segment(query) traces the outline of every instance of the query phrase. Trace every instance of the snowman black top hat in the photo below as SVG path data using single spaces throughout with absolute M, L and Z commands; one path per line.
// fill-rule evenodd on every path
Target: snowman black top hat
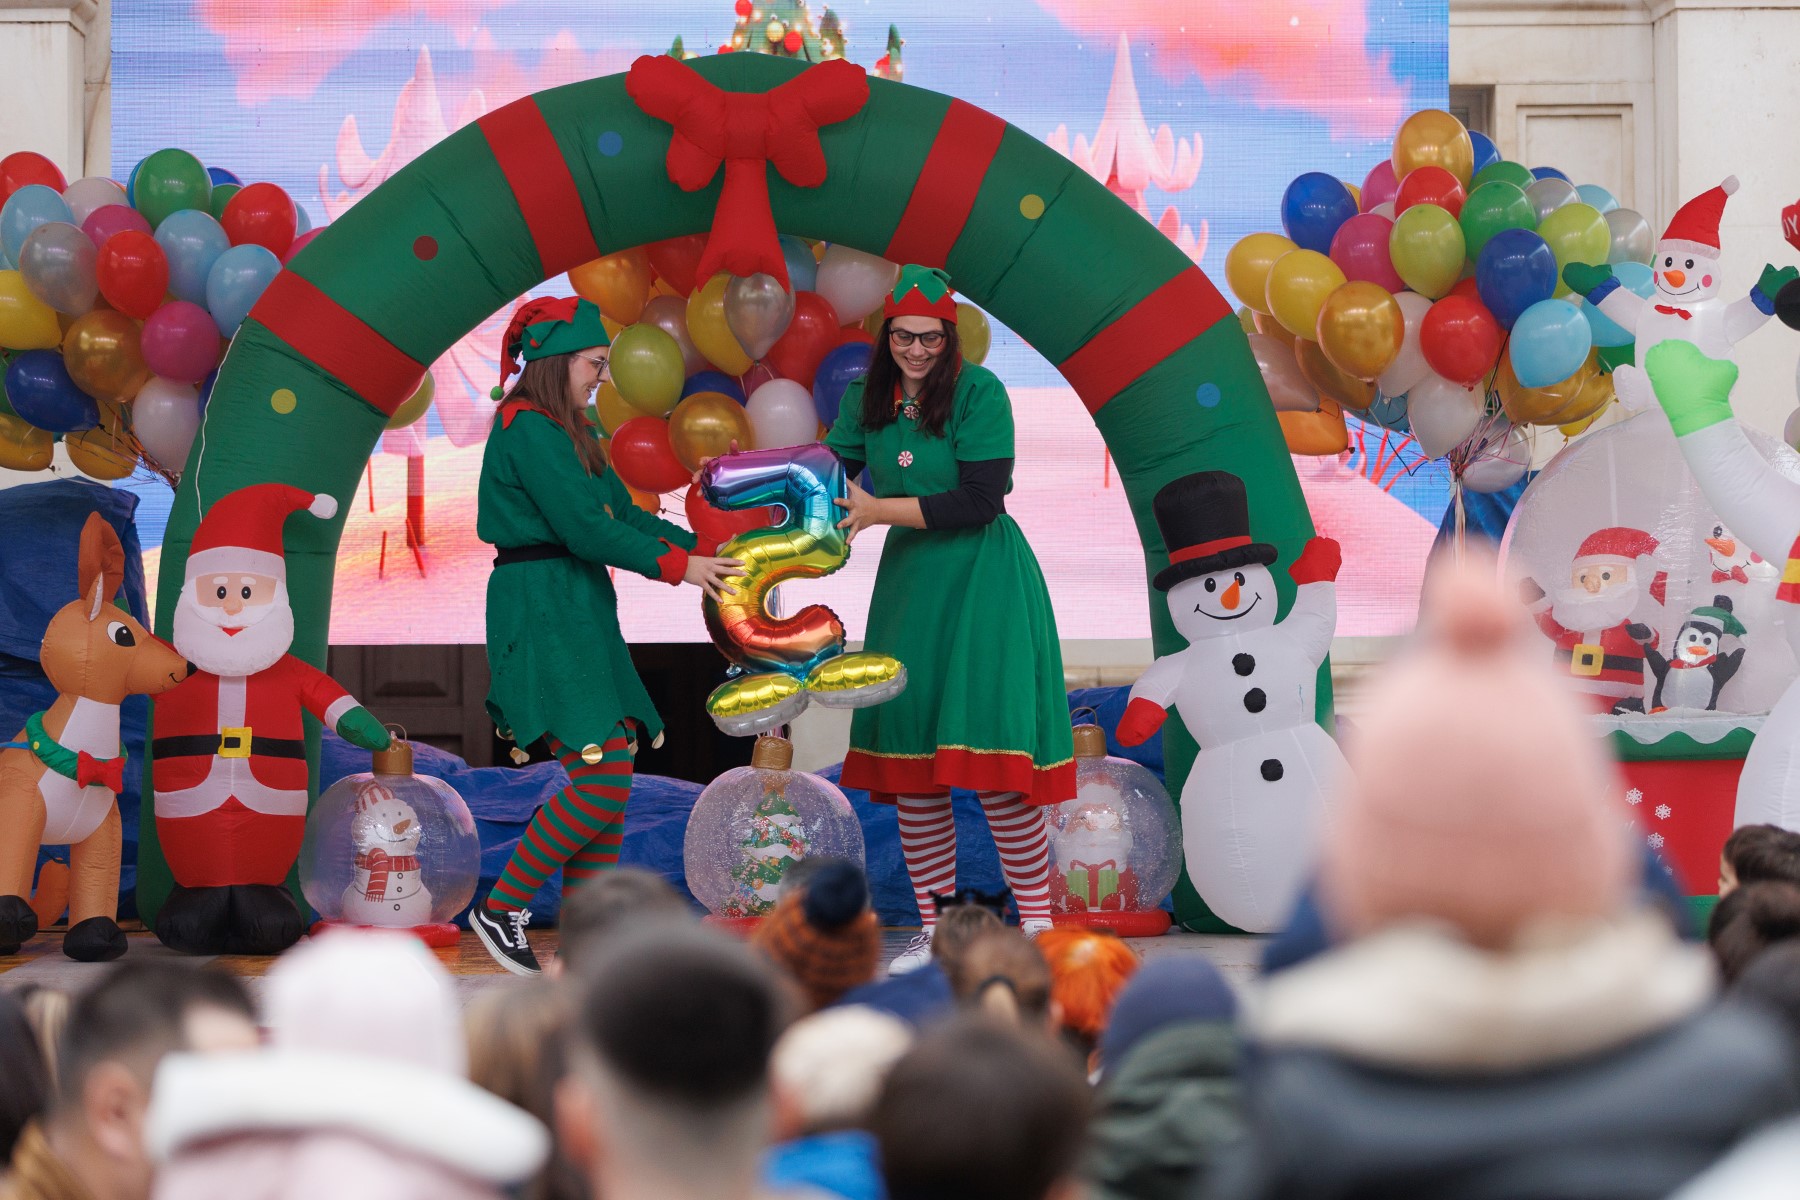
M 1154 515 L 1169 556 L 1170 565 L 1157 574 L 1152 584 L 1163 592 L 1187 579 L 1247 564 L 1271 565 L 1279 554 L 1273 545 L 1252 541 L 1246 490 L 1242 479 L 1228 472 L 1210 471 L 1181 476 L 1160 488 L 1153 501 Z

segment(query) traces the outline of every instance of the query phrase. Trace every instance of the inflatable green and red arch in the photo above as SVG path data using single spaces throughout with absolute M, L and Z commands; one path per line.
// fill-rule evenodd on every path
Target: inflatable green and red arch
M 255 482 L 278 481 L 347 499 L 354 491 L 386 419 L 414 390 L 427 367 L 469 330 L 544 280 L 607 253 L 711 228 L 722 181 L 690 193 L 671 184 L 666 163 L 672 129 L 633 103 L 623 73 L 530 95 L 456 131 L 338 219 L 274 281 L 234 339 L 179 487 L 165 537 L 155 625 L 166 636 L 198 519 L 220 496 Z M 1090 411 L 1116 462 L 1152 576 L 1168 562 L 1150 508 L 1155 491 L 1171 479 L 1197 470 L 1228 469 L 1246 480 L 1257 539 L 1274 543 L 1290 561 L 1314 530 L 1261 377 L 1231 307 L 1203 272 L 1154 227 L 1063 155 L 978 107 L 920 88 L 871 77 L 867 102 L 855 116 L 819 129 L 828 171 L 821 187 L 795 187 L 768 171 L 768 191 L 779 230 L 948 270 L 958 289 L 1054 362 Z M 288 581 L 297 620 L 296 655 L 324 664 L 334 561 L 347 503 L 333 521 L 296 522 L 287 534 Z M 765 93 L 806 69 L 790 60 L 744 52 L 693 61 L 700 77 L 731 93 Z M 157 843 L 146 779 L 138 891 L 140 913 L 151 921 L 171 883 Z M 1168 787 L 1178 797 L 1196 749 L 1178 720 L 1165 726 Z M 1148 598 L 1156 652 L 1180 649 L 1160 592 Z M 1211 917 L 1185 879 L 1177 893 L 1177 920 L 1200 927 Z M 1328 677 L 1321 676 L 1321 716 L 1330 708 Z M 317 728 L 307 740 L 316 780 Z

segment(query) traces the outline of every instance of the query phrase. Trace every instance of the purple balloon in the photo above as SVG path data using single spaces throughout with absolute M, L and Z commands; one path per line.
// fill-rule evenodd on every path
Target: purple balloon
M 1332 240 L 1329 256 L 1343 271 L 1347 280 L 1357 280 L 1375 283 L 1395 294 L 1406 286 L 1393 267 L 1388 243 L 1394 223 L 1387 218 L 1374 213 L 1363 213 L 1350 218 L 1341 225 Z
M 91 213 L 81 226 L 83 232 L 99 247 L 115 234 L 129 230 L 151 233 L 152 229 L 148 219 L 135 209 L 120 205 L 105 205 Z
M 200 384 L 218 363 L 221 355 L 219 330 L 209 313 L 198 305 L 185 301 L 172 301 L 163 305 L 144 322 L 141 345 L 145 362 L 153 374 L 184 384 Z

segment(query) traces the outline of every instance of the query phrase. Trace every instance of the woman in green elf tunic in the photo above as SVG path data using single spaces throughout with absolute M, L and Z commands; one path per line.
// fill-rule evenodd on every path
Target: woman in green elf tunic
M 978 791 L 1025 929 L 1031 936 L 1049 926 L 1048 842 L 1039 807 L 1075 796 L 1071 731 L 1057 630 L 1044 578 L 1021 529 L 1003 510 L 1015 451 L 1013 416 L 1006 390 L 994 373 L 961 358 L 949 277 L 939 270 L 907 266 L 888 300 L 869 373 L 849 387 L 826 443 L 844 459 L 852 480 L 869 468 L 873 495 L 851 483 L 843 525 L 852 537 L 871 525 L 891 525 L 871 600 L 864 648 L 894 655 L 907 665 L 908 686 L 895 700 L 856 711 L 842 782 L 898 806 L 901 842 L 925 931 L 890 969 L 909 969 L 926 961 L 936 913 L 932 897 L 955 891 L 955 836 L 949 793 L 954 786 Z
M 479 486 L 478 537 L 498 548 L 487 590 L 487 648 L 492 680 L 487 705 L 498 727 L 522 747 L 542 738 L 570 775 L 571 784 L 538 811 L 496 885 L 470 922 L 495 959 L 513 973 L 530 974 L 540 969 L 525 934 L 530 902 L 546 878 L 560 866 L 567 887 L 617 864 L 638 737 L 661 738 L 662 723 L 632 665 L 618 622 L 610 568 L 621 568 L 671 585 L 689 582 L 716 596 L 718 587 L 741 563 L 696 551 L 695 534 L 641 510 L 608 464 L 595 427 L 586 417 L 587 397 L 606 374 L 608 338 L 595 305 L 571 298 L 530 300 L 519 307 L 507 331 L 502 368 L 503 389 L 517 355 L 525 361 L 518 381 L 503 398 L 485 449 Z

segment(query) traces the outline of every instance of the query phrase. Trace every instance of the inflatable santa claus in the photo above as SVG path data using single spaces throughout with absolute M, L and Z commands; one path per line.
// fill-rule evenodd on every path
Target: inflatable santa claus
M 153 777 L 157 836 L 176 885 L 156 915 L 156 934 L 167 946 L 188 953 L 276 954 L 296 942 L 305 930 L 302 915 L 284 883 L 303 842 L 309 785 L 302 713 L 307 711 L 347 740 L 368 749 L 385 749 L 392 740 L 382 724 L 329 676 L 288 653 L 294 633 L 282 541 L 283 523 L 296 511 L 326 520 L 336 513 L 336 500 L 282 484 L 257 484 L 226 495 L 207 512 L 195 533 L 173 622 L 173 644 L 197 668 L 184 683 L 161 696 L 154 706 Z
M 1524 596 L 1541 631 L 1555 643 L 1555 663 L 1601 712 L 1644 711 L 1645 648 L 1656 644 L 1657 637 L 1650 625 L 1633 620 L 1645 592 L 1659 605 L 1664 601 L 1667 574 L 1653 567 L 1658 540 L 1642 530 L 1612 526 L 1592 533 L 1580 544 L 1572 561 L 1568 584 L 1548 590 L 1529 577 L 1522 582 Z

